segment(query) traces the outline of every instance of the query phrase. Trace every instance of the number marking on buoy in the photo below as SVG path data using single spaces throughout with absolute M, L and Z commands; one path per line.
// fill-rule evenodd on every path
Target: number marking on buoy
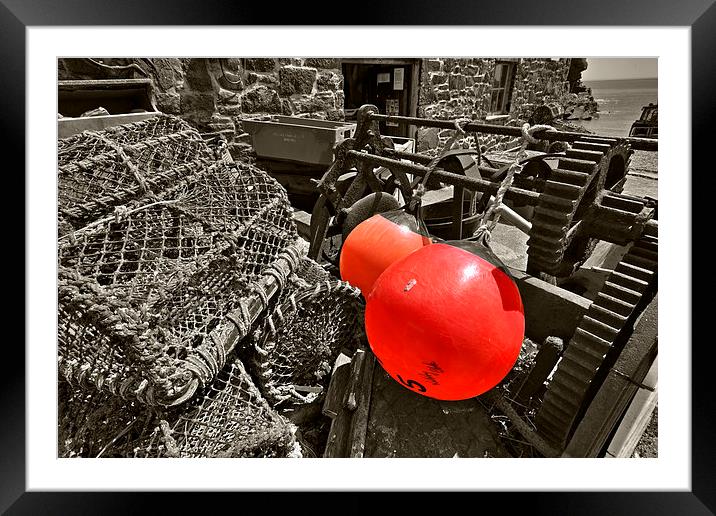
M 414 390 L 418 390 L 418 391 L 423 393 L 427 391 L 427 390 L 423 385 L 416 381 L 410 379 L 406 381 L 398 374 L 397 373 L 397 377 L 400 381 L 402 383 L 408 387 Z
M 419 374 L 423 377 L 434 385 L 439 385 L 437 378 L 444 370 L 434 361 L 429 362 L 424 362 L 428 369 Z

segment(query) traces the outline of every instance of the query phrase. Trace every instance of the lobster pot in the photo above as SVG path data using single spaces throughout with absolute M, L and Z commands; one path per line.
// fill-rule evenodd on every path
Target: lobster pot
M 136 122 L 109 127 L 100 131 L 86 131 L 58 140 L 58 161 L 61 165 L 99 155 L 111 149 L 111 144 L 115 144 L 128 147 L 149 140 L 155 139 L 176 133 L 192 130 L 191 126 L 182 119 L 172 115 L 158 114 L 157 116 Z
M 324 393 L 330 378 L 331 368 L 342 349 L 352 352 L 356 346 L 356 335 L 363 332 L 363 306 L 360 300 L 360 291 L 345 282 L 333 279 L 327 271 L 309 257 L 304 257 L 290 277 L 271 313 L 264 319 L 263 326 L 252 334 L 253 345 L 250 351 L 251 357 L 247 362 L 261 391 L 274 407 L 284 403 L 304 404 L 313 402 Z
M 159 429 L 159 420 L 154 412 L 136 401 L 125 400 L 120 397 L 97 391 L 90 391 L 74 387 L 62 379 L 58 384 L 58 458 L 87 457 L 141 457 L 146 455 L 155 429 Z
M 152 405 L 173 406 L 189 399 L 197 389 L 210 384 L 224 365 L 236 342 L 249 332 L 252 322 L 247 306 L 249 297 L 261 290 L 267 277 L 285 278 L 298 260 L 297 235 L 285 190 L 265 173 L 250 165 L 218 162 L 205 166 L 194 162 L 178 183 L 156 195 L 124 205 L 121 214 L 94 222 L 59 239 L 58 295 L 59 323 L 58 331 L 60 376 L 78 387 L 89 388 Z M 259 293 L 265 307 L 268 295 Z
M 295 427 L 271 408 L 262 397 L 238 359 L 234 359 L 219 374 L 210 385 L 204 388 L 188 403 L 172 409 L 150 407 L 109 394 L 73 388 L 65 382 L 60 382 L 59 397 L 59 457 L 206 457 L 301 457 L 301 452 L 294 436 Z
M 221 372 L 211 386 L 193 400 L 176 419 L 168 432 L 168 423 L 162 423 L 160 454 L 173 457 L 260 457 L 264 458 L 301 457 L 301 452 L 294 436 L 295 427 L 270 407 L 254 384 L 240 360 L 236 359 L 225 370 Z
M 111 212 L 117 207 L 137 198 L 158 194 L 215 157 L 215 149 L 208 146 L 199 133 L 179 118 L 167 115 L 161 115 L 143 121 L 112 127 L 102 131 L 87 131 L 58 141 L 58 211 L 75 230 Z M 60 225 L 60 235 L 65 234 L 69 229 Z

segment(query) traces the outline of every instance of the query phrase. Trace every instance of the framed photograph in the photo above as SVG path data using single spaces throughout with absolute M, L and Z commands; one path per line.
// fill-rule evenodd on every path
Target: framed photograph
M 601 513 L 707 514 L 716 511 L 711 390 L 705 380 L 713 352 L 693 337 L 692 274 L 709 274 L 691 249 L 697 213 L 691 171 L 709 149 L 716 9 L 709 1 L 577 4 L 559 1 L 542 4 L 405 3 L 335 22 L 265 5 L 190 4 L 182 1 L 138 5 L 0 1 L 0 26 L 7 153 L 22 156 L 26 192 L 25 353 L 17 349 L 4 376 L 1 507 L 8 514 L 126 512 L 143 503 L 190 510 L 220 492 L 354 492 L 406 491 L 466 492 L 542 514 Z M 389 240 L 371 241 L 369 221 L 400 228 Z M 289 507 L 296 501 L 289 494 L 274 500 Z M 203 492 L 190 501 L 181 491 Z

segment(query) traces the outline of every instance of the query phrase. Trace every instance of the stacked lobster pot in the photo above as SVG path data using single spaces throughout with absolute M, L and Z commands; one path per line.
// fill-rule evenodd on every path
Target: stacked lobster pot
M 219 158 L 198 132 L 177 117 L 161 116 L 100 131 L 82 133 L 58 141 L 58 307 L 59 455 L 65 457 L 278 457 L 301 456 L 293 425 L 281 414 L 282 404 L 312 403 L 324 393 L 331 365 L 342 349 L 352 349 L 355 329 L 362 326 L 358 291 L 332 277 L 308 255 L 297 234 L 285 189 L 255 166 Z

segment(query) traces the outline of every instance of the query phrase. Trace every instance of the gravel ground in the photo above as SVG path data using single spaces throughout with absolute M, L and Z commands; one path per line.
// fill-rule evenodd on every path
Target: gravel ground
M 649 175 L 656 175 L 658 170 L 658 152 L 636 151 L 632 156 L 629 168 L 630 173 L 640 174 L 641 173 L 646 173 Z
M 633 453 L 632 457 L 637 458 L 654 458 L 658 457 L 658 404 L 654 410 L 652 417 Z

